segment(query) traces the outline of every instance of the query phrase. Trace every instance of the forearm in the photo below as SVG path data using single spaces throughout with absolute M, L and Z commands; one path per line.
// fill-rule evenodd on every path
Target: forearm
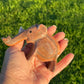
M 16 83 L 15 82 L 15 81 L 8 77 L 6 77 L 0 73 L 0 84 L 18 84 Z
M 3 78 L 1 72 L 0 74 L 0 83 L 3 84 L 4 79 Z

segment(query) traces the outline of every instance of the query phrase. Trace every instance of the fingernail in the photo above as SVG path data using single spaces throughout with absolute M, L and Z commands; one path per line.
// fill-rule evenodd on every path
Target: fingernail
M 57 28 L 56 24 L 55 26 L 54 24 L 53 26 Z
M 70 41 L 66 38 L 63 39 L 66 40 L 69 42 Z

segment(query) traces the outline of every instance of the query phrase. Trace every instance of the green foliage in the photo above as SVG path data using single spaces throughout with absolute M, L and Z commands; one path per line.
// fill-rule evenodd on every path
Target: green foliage
M 13 37 L 14 36 L 17 34 L 20 27 L 21 26 L 23 26 L 25 30 L 26 29 L 31 26 L 35 24 L 39 24 L 42 23 L 48 27 L 52 25 L 57 25 L 58 28 L 56 33 L 62 31 L 66 33 L 66 38 L 70 39 L 69 40 L 69 44 L 65 51 L 63 53 L 60 57 L 59 60 L 61 60 L 64 56 L 65 55 L 69 53 L 69 52 L 73 52 L 75 54 L 75 58 L 74 59 L 69 66 L 65 69 L 59 74 L 54 78 L 51 80 L 50 84 L 84 84 L 84 0 L 0 0 L 0 37 L 6 37 L 9 35 Z M 3 59 L 5 51 L 8 48 L 1 40 L 0 38 L 0 70 L 3 62 Z

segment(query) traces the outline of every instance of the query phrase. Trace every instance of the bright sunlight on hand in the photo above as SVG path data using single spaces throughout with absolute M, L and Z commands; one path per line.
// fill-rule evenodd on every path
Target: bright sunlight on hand
M 56 64 L 56 70 L 53 72 L 52 72 L 47 68 L 45 64 L 40 62 L 36 56 L 32 56 L 31 58 L 27 60 L 23 51 L 21 51 L 24 42 L 23 41 L 19 43 L 14 46 L 8 48 L 6 51 L 4 60 L 1 72 L 2 75 L 3 73 L 3 76 L 8 77 L 11 81 L 12 79 L 13 83 L 8 83 L 9 84 L 48 84 L 53 77 L 54 77 L 64 69 L 72 60 L 74 56 L 72 53 L 67 54 L 63 59 Z M 64 51 L 68 44 L 68 40 L 63 37 L 65 37 L 65 33 L 64 32 L 60 32 L 55 35 L 54 36 L 54 37 L 58 42 L 60 46 L 60 54 Z M 52 35 L 54 34 L 56 30 L 56 26 L 52 25 L 54 26 L 52 26 L 48 28 L 48 32 L 51 36 Z M 27 44 L 26 47 L 25 49 L 24 47 L 24 51 L 27 51 L 27 55 L 29 53 L 29 49 L 27 47 L 29 47 L 29 44 Z M 59 57 L 58 55 L 57 59 Z M 7 83 L 3 83 L 6 84 L 7 84 Z M 36 68 L 35 66 L 36 64 Z

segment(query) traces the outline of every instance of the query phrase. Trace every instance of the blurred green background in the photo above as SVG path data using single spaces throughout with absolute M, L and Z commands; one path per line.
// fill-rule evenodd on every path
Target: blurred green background
M 84 0 L 0 0 L 0 38 L 2 37 L 6 37 L 9 35 L 12 37 L 16 35 L 17 34 L 20 27 L 21 26 L 25 29 L 26 29 L 31 26 L 35 24 L 41 24 L 41 23 L 47 26 L 48 27 L 52 25 L 56 25 L 58 28 L 56 32 L 60 32 L 62 31 L 66 33 L 66 38 L 70 39 L 69 40 L 69 44 L 68 46 L 62 54 L 58 60 L 60 60 L 67 54 L 71 52 L 75 54 L 74 60 L 69 64 L 69 66 L 64 69 L 64 70 L 51 80 L 50 84 L 84 84 Z M 8 47 L 3 43 L 1 39 L 0 40 L 0 70 L 2 65 L 5 51 Z

